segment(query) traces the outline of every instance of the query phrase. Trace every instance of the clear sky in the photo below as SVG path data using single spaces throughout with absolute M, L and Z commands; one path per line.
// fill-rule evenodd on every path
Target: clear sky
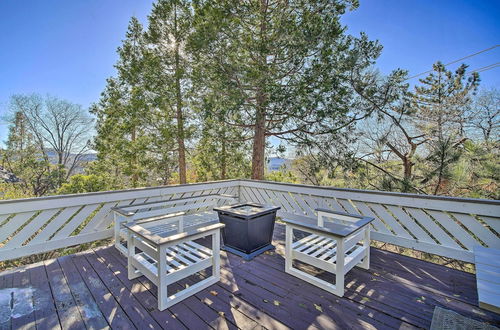
M 18 93 L 34 93 L 49 94 L 63 98 L 87 107 L 97 100 L 105 85 L 105 79 L 114 73 L 113 65 L 117 60 L 116 50 L 124 36 L 129 18 L 134 14 L 144 23 L 154 0 L 0 0 L 0 89 L 0 116 L 6 113 L 10 95 Z M 348 32 L 356 35 L 363 30 L 372 39 L 378 39 L 385 48 L 377 66 L 386 74 L 396 67 L 408 69 L 411 75 L 428 70 L 435 61 L 440 60 L 446 63 L 500 43 L 500 1 L 476 0 L 361 0 L 360 9 L 345 15 L 343 22 L 348 25 Z M 465 61 L 474 69 L 500 62 L 500 47 Z M 500 83 L 500 67 L 481 73 L 483 86 L 497 87 Z M 6 124 L 0 124 L 0 141 L 6 138 Z

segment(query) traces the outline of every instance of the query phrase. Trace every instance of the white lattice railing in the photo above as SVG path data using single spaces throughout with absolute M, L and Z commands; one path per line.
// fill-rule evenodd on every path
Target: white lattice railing
M 240 200 L 277 205 L 282 207 L 278 214 L 279 216 L 299 219 L 304 216 L 314 216 L 314 208 L 327 208 L 339 211 L 375 217 L 372 227 L 372 239 L 464 261 L 473 262 L 473 246 L 480 245 L 488 247 L 500 248 L 500 201 L 433 196 L 323 187 L 244 180 L 240 180 Z
M 278 216 L 299 219 L 305 216 L 315 217 L 314 209 L 319 207 L 374 217 L 372 239 L 469 262 L 473 260 L 473 248 L 477 245 L 500 248 L 500 201 L 429 196 L 373 191 L 331 188 L 248 180 L 230 180 L 225 181 L 95 193 L 4 201 L 0 201 L 0 261 L 12 259 L 111 237 L 112 207 L 209 194 L 223 194 L 238 195 L 241 201 L 250 201 L 281 206 Z
M 178 198 L 210 194 L 238 194 L 238 180 L 227 181 L 136 189 L 116 191 L 36 198 L 0 201 L 0 261 L 22 257 L 111 237 L 113 232 L 112 225 L 113 216 L 111 208 L 117 206 L 122 206 Z

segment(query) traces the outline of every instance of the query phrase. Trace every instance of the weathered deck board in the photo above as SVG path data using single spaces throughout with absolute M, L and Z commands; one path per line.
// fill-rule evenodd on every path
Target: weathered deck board
M 33 289 L 34 287 L 33 298 L 33 307 L 35 311 L 35 320 L 37 329 L 61 329 L 58 317 L 53 315 L 57 315 L 57 311 L 47 276 L 46 269 L 43 262 L 35 264 L 31 265 L 30 270 L 30 283 Z
M 332 295 L 284 272 L 283 248 L 284 232 L 282 225 L 277 224 L 274 239 L 277 251 L 262 255 L 248 263 L 231 254 L 222 253 L 221 281 L 163 312 L 157 310 L 156 287 L 144 277 L 131 280 L 127 279 L 126 260 L 114 247 L 105 247 L 0 273 L 0 329 L 34 328 L 45 329 L 53 328 L 74 329 L 97 328 L 180 329 L 185 328 L 208 329 L 257 329 L 261 328 L 276 329 L 301 328 L 320 329 L 369 328 L 429 328 L 434 307 L 439 306 L 454 310 L 465 316 L 500 325 L 500 315 L 482 309 L 477 306 L 475 275 L 372 248 L 370 271 L 354 268 L 346 277 L 346 292 L 343 298 Z M 208 274 L 200 273 L 176 284 L 173 289 L 192 284 Z M 25 305 L 33 308 L 14 308 L 15 303 L 22 302 L 23 297 L 27 300 Z

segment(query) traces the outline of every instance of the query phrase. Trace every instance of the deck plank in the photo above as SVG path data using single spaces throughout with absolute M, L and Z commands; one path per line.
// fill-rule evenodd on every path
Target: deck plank
M 64 256 L 57 259 L 66 278 L 69 287 L 71 291 L 81 315 L 84 323 L 87 328 L 96 329 L 110 328 L 106 320 L 102 314 L 90 291 L 84 283 L 84 281 L 72 261 L 70 256 Z
M 34 290 L 33 299 L 33 305 L 35 312 L 36 328 L 41 330 L 50 329 L 61 329 L 57 310 L 48 280 L 45 266 L 43 262 L 33 264 L 30 268 L 30 276 L 31 284 Z
M 129 281 L 126 270 L 127 260 L 114 247 L 108 246 L 0 273 L 0 329 L 22 328 L 53 329 L 115 328 L 212 329 L 283 329 L 298 328 L 321 329 L 371 329 L 375 328 L 400 329 L 426 328 L 430 326 L 434 307 L 438 306 L 453 310 L 465 316 L 500 326 L 500 315 L 477 307 L 475 275 L 378 249 L 372 249 L 370 270 L 354 268 L 346 276 L 346 291 L 342 299 L 284 272 L 284 226 L 277 223 L 274 238 L 276 251 L 260 255 L 249 263 L 231 254 L 221 253 L 221 281 L 205 289 L 162 312 L 158 311 L 156 286 L 143 276 Z M 12 319 L 11 292 L 19 290 L 18 295 L 33 293 L 25 299 L 33 301 L 33 310 Z M 175 290 L 193 284 L 209 275 L 208 271 L 193 275 L 171 287 Z M 320 272 L 318 276 L 332 281 L 331 276 Z M 91 315 L 86 311 L 92 311 L 101 316 Z M 298 263 L 297 267 L 307 267 Z
M 12 285 L 13 287 L 12 295 L 13 303 L 12 301 L 13 311 L 12 309 L 13 316 L 11 325 L 13 329 L 30 329 L 35 327 L 35 312 L 33 306 L 33 290 L 30 284 L 29 266 L 25 266 L 20 268 L 15 272 Z
M 109 248 L 100 248 L 94 250 L 95 253 L 106 260 L 107 265 L 113 273 L 129 291 L 134 294 L 142 305 L 149 311 L 151 315 L 158 323 L 161 326 L 165 329 L 182 329 L 186 327 L 167 310 L 161 313 L 157 308 L 157 302 L 156 297 L 152 295 L 150 291 L 145 288 L 140 281 L 136 279 L 132 280 L 128 279 L 126 268 L 116 260 L 114 255 L 111 253 Z M 122 258 L 121 254 L 118 258 Z
M 85 327 L 75 301 L 61 269 L 56 259 L 52 259 L 44 262 L 51 290 L 59 317 L 62 329 L 85 329 Z
M 99 306 L 102 313 L 112 328 L 120 328 L 135 329 L 133 322 L 128 318 L 126 314 L 100 279 L 95 271 L 87 261 L 85 257 L 80 253 L 71 256 L 76 267 L 95 300 Z
M 134 320 L 136 327 L 140 329 L 161 329 L 160 325 L 152 318 L 148 311 L 143 307 L 132 293 L 126 288 L 122 284 L 96 254 L 92 251 L 83 254 L 83 255 L 94 269 L 101 280 L 122 308 L 129 318 L 130 320 Z
M 182 301 L 168 309 L 169 311 L 184 324 L 187 328 L 194 329 L 198 328 L 201 329 L 210 329 L 211 327 L 201 318 L 195 313 L 187 306 L 185 301 Z M 156 298 L 157 296 L 157 287 L 145 277 L 143 276 L 138 278 L 138 280 L 146 289 L 150 291 L 152 295 Z M 127 260 L 126 262 L 126 258 L 122 256 L 119 260 L 125 267 Z M 115 253 L 119 253 L 118 251 L 114 251 Z
M 12 316 L 11 305 L 11 291 L 14 274 L 14 271 L 8 271 L 0 273 L 0 329 L 11 329 Z

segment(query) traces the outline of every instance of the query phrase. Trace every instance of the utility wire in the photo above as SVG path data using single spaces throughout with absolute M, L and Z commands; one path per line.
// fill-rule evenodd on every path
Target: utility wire
M 478 72 L 476 73 L 487 71 L 495 68 L 499 66 L 500 66 L 500 62 L 499 62 L 486 66 L 482 67 L 471 71 L 471 74 L 475 72 Z
M 480 54 L 494 49 L 500 46 L 499 44 L 498 44 L 491 47 L 481 50 L 477 52 L 463 57 L 453 61 L 446 64 L 443 65 L 446 66 L 447 66 L 461 61 L 465 59 L 467 59 Z M 428 73 L 433 72 L 432 68 L 431 70 L 426 71 L 410 77 L 404 80 L 405 81 L 415 78 Z

